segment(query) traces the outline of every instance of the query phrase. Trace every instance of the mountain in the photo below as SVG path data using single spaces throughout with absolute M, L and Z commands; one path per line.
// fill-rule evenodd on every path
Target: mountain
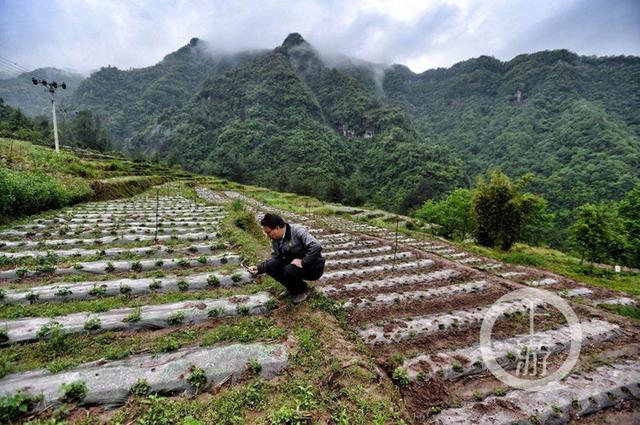
M 401 65 L 374 64 L 347 57 L 329 57 L 318 54 L 299 34 L 293 33 L 276 49 L 230 55 L 215 53 L 204 41 L 196 39 L 152 67 L 126 71 L 107 66 L 83 81 L 71 100 L 74 109 L 90 109 L 99 114 L 121 150 L 182 165 L 190 170 L 356 204 L 366 202 L 402 212 L 429 198 L 436 198 L 455 187 L 472 185 L 477 176 L 496 166 L 514 178 L 533 172 L 529 189 L 545 197 L 565 228 L 575 207 L 589 202 L 620 199 L 640 178 L 640 57 L 585 57 L 563 50 L 524 54 L 506 62 L 484 56 L 461 62 L 447 69 L 436 69 L 417 74 Z
M 126 149 L 128 142 L 131 138 L 149 127 L 153 128 L 157 123 L 167 120 L 180 109 L 185 102 L 192 98 L 199 86 L 209 77 L 220 74 L 244 62 L 262 54 L 261 52 L 246 52 L 233 55 L 219 54 L 211 54 L 208 44 L 194 37 L 189 44 L 168 55 L 160 63 L 149 67 L 124 71 L 111 66 L 102 68 L 80 84 L 72 100 L 73 108 L 78 110 L 89 109 L 102 118 L 112 137 L 121 149 Z
M 356 79 L 324 65 L 319 56 L 299 34 L 290 34 L 281 46 L 223 74 L 205 81 L 195 96 L 178 112 L 157 126 L 151 127 L 132 142 L 130 149 L 154 156 L 170 158 L 188 169 L 230 178 L 241 182 L 258 183 L 285 190 L 353 203 L 368 201 L 393 209 L 406 209 L 430 197 L 442 194 L 460 178 L 458 164 L 448 154 L 425 138 L 399 109 L 388 107 Z
M 566 50 L 556 50 L 518 56 L 511 61 L 503 62 L 490 57 L 481 57 L 459 63 L 448 69 L 435 69 L 417 75 L 404 66 L 392 66 L 384 75 L 383 90 L 388 101 L 408 112 L 415 124 L 439 143 L 453 151 L 463 162 L 466 175 L 471 179 L 492 167 L 499 167 L 512 176 L 535 173 L 530 188 L 544 195 L 553 209 L 559 212 L 568 211 L 584 203 L 620 198 L 634 186 L 640 175 L 640 58 L 619 56 L 602 58 L 578 56 Z
M 33 71 L 25 73 L 9 78 L 0 79 L 0 96 L 6 104 L 19 109 L 28 116 L 33 117 L 41 115 L 51 116 L 51 105 L 50 96 L 44 86 L 34 86 L 32 82 L 32 77 L 39 80 L 54 81 L 60 83 L 65 82 L 67 87 L 66 90 L 58 89 L 56 92 L 56 98 L 58 105 L 58 115 L 62 118 L 69 114 L 67 107 L 68 100 L 72 95 L 84 77 L 78 74 L 54 68 L 40 68 Z

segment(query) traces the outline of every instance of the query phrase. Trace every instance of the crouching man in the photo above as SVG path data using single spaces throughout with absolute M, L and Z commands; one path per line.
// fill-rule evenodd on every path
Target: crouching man
M 300 225 L 287 223 L 279 215 L 267 213 L 260 222 L 264 231 L 272 241 L 272 254 L 271 258 L 249 269 L 252 274 L 259 274 L 266 273 L 282 284 L 286 288 L 280 296 L 292 296 L 294 304 L 300 303 L 307 299 L 309 294 L 309 288 L 304 280 L 318 280 L 324 272 L 325 259 L 321 255 L 321 246 L 317 239 L 310 234 L 307 229 Z

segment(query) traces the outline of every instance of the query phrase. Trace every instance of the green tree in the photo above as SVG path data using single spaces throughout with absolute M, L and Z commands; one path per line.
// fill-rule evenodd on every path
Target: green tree
M 69 126 L 68 130 L 70 139 L 74 145 L 85 148 L 89 148 L 104 151 L 110 149 L 111 143 L 106 132 L 102 127 L 99 119 L 93 115 L 92 111 L 86 110 L 80 110 L 77 114 Z
M 625 263 L 633 267 L 640 267 L 640 182 L 619 202 L 618 212 L 623 223 L 626 233 L 628 245 L 625 257 Z
M 617 212 L 616 205 L 609 203 L 604 202 L 597 204 L 586 204 L 578 208 L 577 219 L 570 228 L 570 243 L 580 254 L 581 262 L 585 259 L 594 262 L 605 262 L 612 259 L 616 260 L 620 259 L 625 251 L 626 243 L 624 224 Z
M 440 228 L 437 233 L 444 237 L 462 240 L 469 235 L 475 230 L 476 223 L 471 211 L 474 192 L 470 189 L 458 188 L 453 191 L 439 201 L 429 200 L 424 203 L 415 213 L 416 216 L 430 223 L 439 224 Z
M 534 218 L 538 217 L 546 202 L 540 197 L 530 193 L 521 193 L 524 187 L 530 179 L 529 175 L 524 176 L 514 184 L 505 174 L 498 170 L 490 171 L 488 183 L 482 176 L 478 180 L 472 203 L 472 212 L 477 223 L 476 236 L 478 243 L 485 246 L 498 246 L 507 251 L 516 241 L 521 239 L 526 225 L 535 222 Z

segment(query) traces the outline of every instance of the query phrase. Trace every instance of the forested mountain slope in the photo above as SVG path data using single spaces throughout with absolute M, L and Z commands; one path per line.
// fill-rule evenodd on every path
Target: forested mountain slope
M 72 102 L 73 107 L 78 110 L 89 109 L 101 117 L 119 148 L 126 148 L 130 138 L 148 127 L 169 119 L 189 99 L 193 96 L 199 86 L 210 76 L 222 73 L 251 58 L 262 54 L 258 52 L 248 52 L 235 55 L 210 54 L 208 44 L 194 37 L 188 45 L 168 55 L 160 62 L 153 66 L 125 71 L 112 67 L 101 68 L 82 83 L 74 95 Z
M 32 82 L 32 77 L 39 80 L 54 81 L 59 83 L 66 82 L 66 90 L 59 89 L 56 93 L 59 108 L 57 109 L 62 119 L 68 113 L 66 105 L 68 100 L 83 79 L 82 75 L 61 70 L 54 68 L 40 68 L 33 71 L 24 73 L 14 77 L 0 79 L 0 96 L 6 104 L 19 109 L 28 116 L 33 117 L 43 115 L 49 117 L 51 114 L 51 103 L 49 94 L 44 86 L 34 86 Z
M 536 174 L 530 188 L 546 197 L 555 210 L 569 209 L 588 202 L 620 198 L 631 189 L 640 176 L 640 57 L 581 57 L 565 50 L 559 50 L 519 56 L 508 62 L 482 57 L 457 64 L 449 69 L 438 69 L 416 74 L 404 67 L 394 66 L 385 73 L 384 92 L 388 99 L 408 111 L 418 126 L 439 143 L 450 148 L 463 162 L 466 175 L 471 178 L 496 165 L 514 177 L 530 172 Z
M 186 168 L 243 181 L 349 202 L 373 201 L 385 207 L 406 209 L 432 196 L 437 196 L 460 182 L 458 164 L 416 130 L 403 112 L 386 106 L 355 79 L 334 69 L 327 68 L 308 44 L 298 34 L 291 34 L 281 47 L 218 77 L 205 82 L 195 97 L 179 112 L 156 128 L 150 128 L 131 145 L 134 150 L 177 160 Z

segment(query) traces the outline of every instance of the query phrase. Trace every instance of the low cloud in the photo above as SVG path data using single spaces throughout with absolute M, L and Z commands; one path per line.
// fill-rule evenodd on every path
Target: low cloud
M 518 0 L 471 1 L 361 0 L 350 2 L 313 0 L 307 1 L 275 0 L 255 2 L 164 0 L 119 0 L 109 1 L 87 0 L 0 0 L 0 56 L 28 69 L 50 66 L 87 72 L 109 64 L 124 69 L 152 65 L 187 43 L 193 36 L 205 39 L 217 51 L 231 53 L 246 49 L 270 49 L 280 45 L 289 32 L 300 32 L 315 48 L 328 55 L 342 54 L 381 64 L 401 63 L 418 72 L 437 67 L 447 67 L 459 61 L 482 55 L 491 55 L 506 60 L 518 54 L 546 49 L 567 48 L 581 54 L 615 55 L 620 54 L 640 55 L 640 3 L 634 0 L 622 0 L 612 3 L 605 0 L 530 1 Z M 16 67 L 0 61 L 0 73 Z

